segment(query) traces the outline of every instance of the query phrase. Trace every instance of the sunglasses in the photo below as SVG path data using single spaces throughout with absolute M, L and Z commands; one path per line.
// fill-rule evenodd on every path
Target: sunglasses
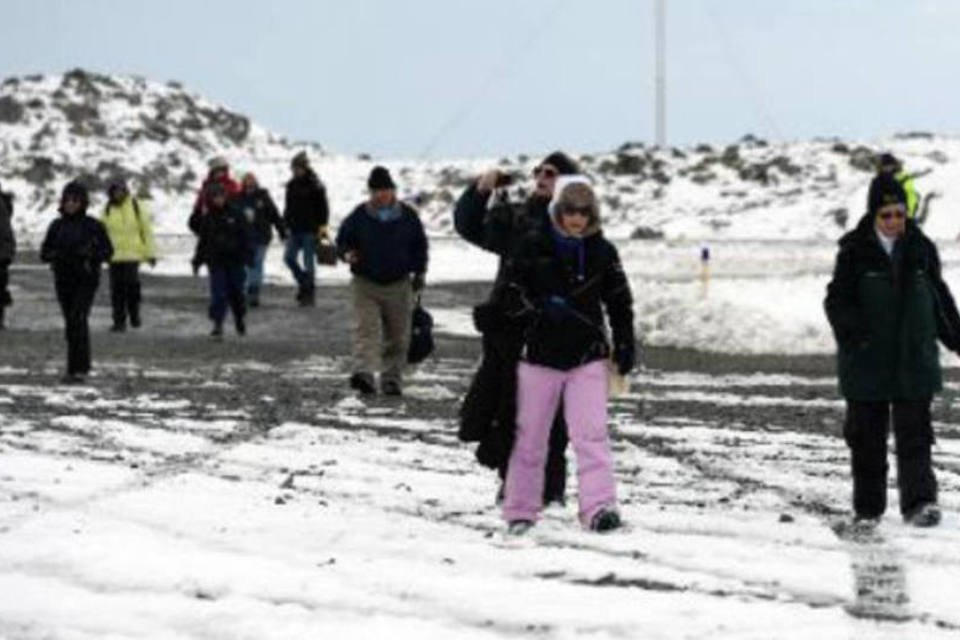
M 905 212 L 902 210 L 897 210 L 895 211 L 887 211 L 879 213 L 878 216 L 881 220 L 887 221 L 894 218 L 899 219 L 905 218 Z
M 565 205 L 560 210 L 561 215 L 569 216 L 578 215 L 588 217 L 592 214 L 594 208 L 590 205 L 577 206 L 571 205 Z
M 555 168 L 547 166 L 537 166 L 533 171 L 534 177 L 538 177 L 553 178 L 558 176 L 559 172 Z

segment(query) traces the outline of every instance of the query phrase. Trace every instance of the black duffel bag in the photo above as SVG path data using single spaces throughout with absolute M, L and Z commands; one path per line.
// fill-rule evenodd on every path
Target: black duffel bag
M 412 311 L 411 324 L 411 336 L 406 360 L 410 364 L 417 364 L 426 359 L 434 350 L 433 328 L 434 324 L 432 315 L 422 306 L 420 296 L 418 296 Z

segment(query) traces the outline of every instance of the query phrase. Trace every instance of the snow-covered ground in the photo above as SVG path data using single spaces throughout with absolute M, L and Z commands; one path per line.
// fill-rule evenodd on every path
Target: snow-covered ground
M 580 530 L 573 505 L 551 510 L 524 543 L 505 542 L 493 498 L 495 481 L 477 467 L 449 419 L 423 419 L 424 409 L 451 402 L 451 384 L 464 380 L 471 363 L 444 360 L 414 376 L 403 403 L 345 397 L 333 406 L 320 407 L 313 418 L 259 432 L 249 428 L 250 406 L 197 405 L 186 396 L 200 378 L 229 387 L 239 384 L 239 375 L 278 376 L 325 386 L 342 378 L 342 363 L 316 358 L 280 370 L 256 363 L 229 365 L 219 373 L 147 369 L 138 374 L 164 383 L 160 392 L 133 396 L 102 382 L 66 390 L 33 383 L 0 384 L 0 403 L 36 407 L 36 418 L 0 416 L 0 637 L 13 639 L 190 638 L 491 638 L 527 635 L 555 638 L 949 638 L 960 632 L 955 600 L 960 572 L 960 426 L 937 425 L 944 435 L 935 451 L 946 517 L 940 529 L 919 532 L 898 521 L 894 491 L 889 514 L 873 537 L 857 538 L 842 533 L 849 488 L 846 452 L 841 438 L 774 425 L 760 430 L 733 423 L 677 417 L 657 408 L 678 402 L 776 406 L 783 412 L 804 411 L 811 401 L 799 390 L 829 387 L 833 380 L 777 375 L 642 374 L 634 382 L 635 393 L 613 402 L 612 413 L 617 479 L 627 530 L 603 536 Z M 106 377 L 128 375 L 123 365 L 102 365 Z M 63 415 L 42 420 L 46 407 Z M 2 381 L 22 372 L 0 371 Z

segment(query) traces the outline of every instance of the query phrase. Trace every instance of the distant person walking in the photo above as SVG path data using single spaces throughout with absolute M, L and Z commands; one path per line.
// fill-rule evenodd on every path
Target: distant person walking
M 139 274 L 140 263 L 147 262 L 153 267 L 156 263 L 156 251 L 151 213 L 145 202 L 130 194 L 126 182 L 122 179 L 115 179 L 107 188 L 108 201 L 101 217 L 114 250 L 109 267 L 110 288 L 113 324 L 110 331 L 117 332 L 125 331 L 128 316 L 131 328 L 141 327 L 141 284 Z
M 102 223 L 87 215 L 89 196 L 86 187 L 81 183 L 75 181 L 67 184 L 62 192 L 59 208 L 60 216 L 49 225 L 40 250 L 40 258 L 52 266 L 56 294 L 64 318 L 67 347 L 67 368 L 62 383 L 82 383 L 91 370 L 91 351 L 88 319 L 99 282 L 101 263 L 108 261 L 114 251 Z
M 915 185 L 914 176 L 905 170 L 902 161 L 891 153 L 887 152 L 881 154 L 877 160 L 877 175 L 884 174 L 891 176 L 900 184 L 904 191 L 906 199 L 907 214 L 909 218 L 915 219 L 920 201 L 920 196 Z
M 336 239 L 338 255 L 349 264 L 353 276 L 351 284 L 353 303 L 353 346 L 354 366 L 349 385 L 364 394 L 376 393 L 375 372 L 380 371 L 380 390 L 386 395 L 402 395 L 402 379 L 410 337 L 413 293 L 423 290 L 428 259 L 428 241 L 418 214 L 412 207 L 397 200 L 395 183 L 386 167 L 373 167 L 368 179 L 369 200 L 359 205 L 341 224 Z
M 517 374 L 517 434 L 507 469 L 503 514 L 511 533 L 522 534 L 536 522 L 543 503 L 544 474 L 551 428 L 562 398 L 568 433 L 577 457 L 580 520 L 583 526 L 599 532 L 620 527 L 607 425 L 608 361 L 611 357 L 618 374 L 625 376 L 635 367 L 635 342 L 631 291 L 615 247 L 602 236 L 598 200 L 585 176 L 566 176 L 559 179 L 549 209 L 552 225 L 549 234 L 531 233 L 523 241 L 508 268 L 503 294 L 506 317 L 523 327 L 524 347 Z M 605 311 L 612 331 L 612 341 L 607 338 Z
M 197 194 L 191 215 L 205 212 L 209 206 L 208 198 L 211 191 L 208 187 L 214 184 L 223 185 L 228 201 L 240 193 L 241 187 L 230 174 L 230 164 L 224 156 L 216 156 L 208 161 L 208 173 Z M 199 245 L 191 262 L 194 274 L 197 274 L 202 263 L 199 256 Z
M 936 339 L 953 351 L 960 351 L 960 319 L 954 299 L 941 274 L 941 265 L 936 247 L 907 216 L 907 195 L 892 175 L 879 174 L 870 185 L 867 212 L 856 228 L 841 239 L 833 277 L 826 290 L 825 309 L 837 342 L 840 391 L 848 403 L 843 433 L 850 450 L 853 481 L 853 505 L 856 521 L 868 527 L 875 525 L 885 512 L 887 491 L 887 443 L 891 420 L 895 438 L 901 515 L 905 521 L 921 528 L 938 524 L 942 515 L 937 505 L 937 484 L 931 461 L 931 446 L 934 440 L 930 411 L 932 396 L 943 388 Z
M 6 327 L 5 320 L 6 308 L 12 305 L 12 297 L 9 290 L 9 268 L 16 255 L 16 237 L 12 226 L 13 204 L 12 194 L 5 192 L 0 187 L 0 331 Z
M 533 171 L 534 184 L 531 195 L 522 203 L 511 202 L 500 188 L 512 178 L 496 169 L 489 170 L 467 187 L 457 202 L 454 214 L 454 226 L 458 234 L 469 242 L 500 257 L 498 271 L 488 300 L 474 309 L 474 321 L 482 335 L 483 356 L 460 411 L 460 440 L 479 442 L 475 455 L 481 464 L 497 471 L 501 481 L 505 479 L 516 430 L 516 373 L 524 336 L 504 318 L 500 298 L 505 282 L 505 273 L 511 257 L 521 243 L 532 233 L 550 237 L 552 224 L 548 209 L 558 177 L 580 173 L 577 164 L 564 153 L 558 151 L 547 155 Z M 552 428 L 546 466 L 543 498 L 545 504 L 565 503 L 567 433 L 562 411 L 558 411 Z M 496 498 L 502 499 L 502 482 Z
M 198 254 L 203 263 L 207 265 L 209 273 L 210 295 L 209 316 L 214 324 L 210 336 L 218 340 L 223 337 L 223 325 L 228 307 L 232 310 L 237 335 L 246 335 L 246 303 L 244 290 L 246 279 L 246 268 L 253 263 L 254 240 L 252 228 L 234 202 L 228 201 L 228 194 L 223 184 L 215 182 L 210 184 L 206 195 L 207 207 L 194 213 L 189 220 L 189 226 L 198 237 Z
M 315 302 L 315 268 L 316 246 L 319 236 L 325 235 L 329 217 L 329 209 L 325 187 L 312 168 L 305 152 L 299 152 L 291 159 L 291 169 L 293 176 L 286 186 L 285 206 L 283 216 L 289 235 L 286 241 L 284 260 L 298 284 L 297 302 L 302 306 L 312 306 Z M 304 262 L 298 262 L 300 254 Z
M 259 185 L 256 177 L 251 171 L 244 175 L 242 182 L 242 190 L 237 197 L 237 206 L 252 227 L 254 237 L 253 264 L 247 269 L 246 288 L 247 301 L 250 307 L 258 307 L 264 275 L 264 262 L 267 250 L 273 236 L 272 229 L 275 228 L 282 241 L 287 239 L 287 232 L 278 210 L 268 191 Z

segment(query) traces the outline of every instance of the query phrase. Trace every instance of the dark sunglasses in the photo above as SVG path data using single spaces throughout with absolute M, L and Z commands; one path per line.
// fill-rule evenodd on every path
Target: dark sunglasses
M 569 216 L 578 215 L 589 217 L 593 211 L 593 207 L 590 205 L 577 206 L 571 205 L 566 205 L 560 208 L 561 215 Z
M 555 177 L 559 175 L 558 171 L 552 167 L 547 167 L 539 166 L 534 169 L 533 173 L 534 177 L 538 177 L 542 176 L 548 178 Z

